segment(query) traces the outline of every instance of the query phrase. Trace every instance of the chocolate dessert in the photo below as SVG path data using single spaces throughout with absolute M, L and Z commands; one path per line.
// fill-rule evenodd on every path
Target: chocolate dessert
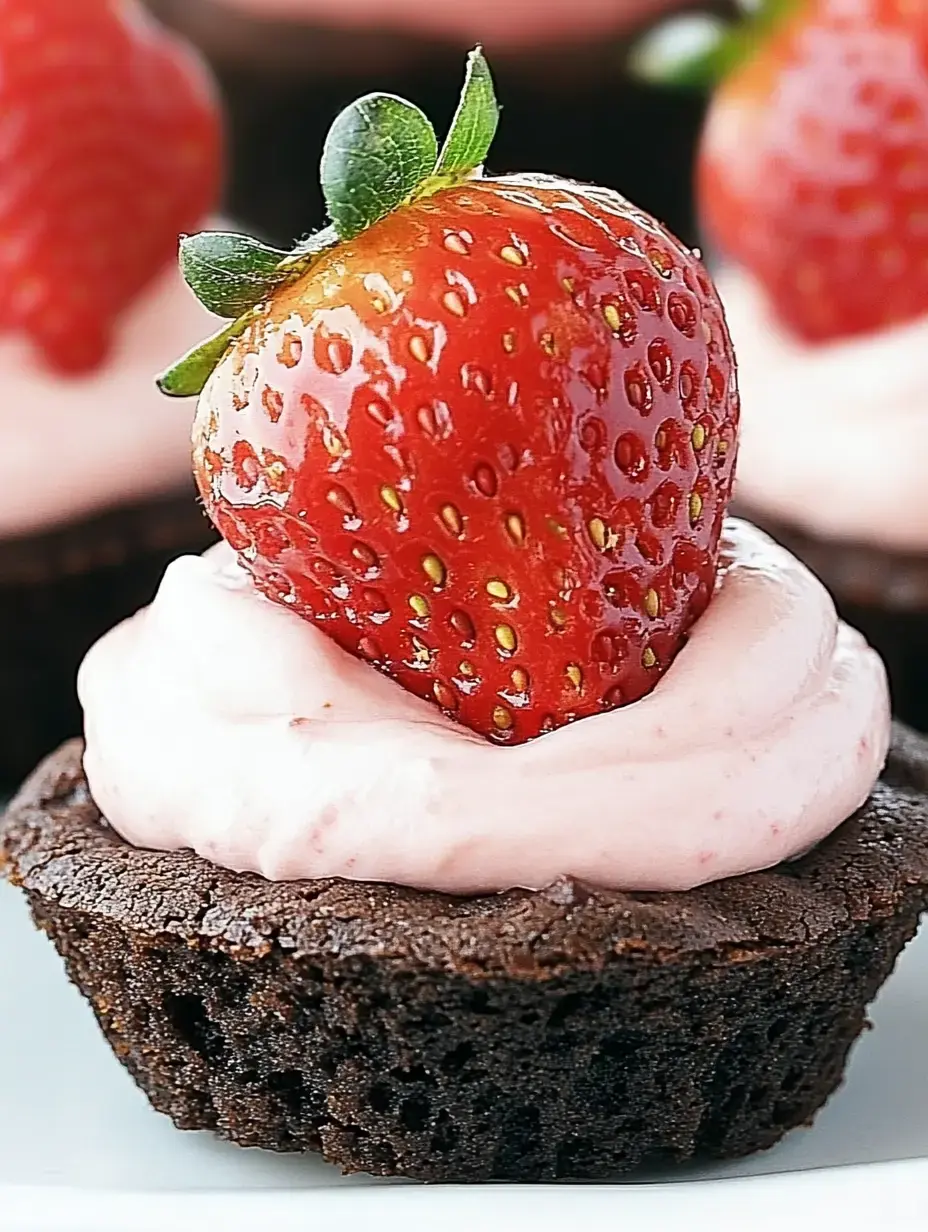
M 848 1051 L 866 1024 L 866 1010 L 928 903 L 928 742 L 898 727 L 886 771 L 865 806 L 808 856 L 765 872 L 730 879 L 682 894 L 621 893 L 563 880 L 543 890 L 461 898 L 388 886 L 329 880 L 277 883 L 215 867 L 189 852 L 160 853 L 135 849 L 111 831 L 88 795 L 78 741 L 64 746 L 41 767 L 13 802 L 0 831 L 6 873 L 25 890 L 35 921 L 52 939 L 116 1053 L 156 1107 L 185 1129 L 209 1129 L 241 1145 L 317 1153 L 346 1170 L 441 1180 L 607 1179 L 634 1167 L 738 1156 L 773 1145 L 790 1129 L 807 1123 L 840 1082 Z
M 837 1084 L 871 1002 L 928 903 L 928 743 L 891 723 L 885 667 L 805 565 L 749 524 L 727 518 L 740 424 L 735 358 L 719 297 L 698 257 L 642 210 L 611 190 L 540 175 L 490 177 L 482 172 L 500 117 L 489 66 L 479 47 L 469 55 L 459 107 L 443 144 L 419 108 L 385 93 L 359 99 L 335 119 L 320 165 L 331 226 L 288 253 L 225 231 L 184 237 L 180 262 L 191 288 L 227 325 L 160 375 L 162 391 L 198 397 L 192 466 L 207 512 L 226 542 L 170 563 L 152 605 L 111 630 L 87 652 L 77 679 L 85 733 L 41 765 L 0 822 L 0 861 L 61 953 L 112 1046 L 152 1104 L 184 1128 L 212 1130 L 242 1145 L 320 1154 L 345 1169 L 431 1180 L 606 1179 L 633 1168 L 739 1155 L 766 1147 L 811 1118 Z

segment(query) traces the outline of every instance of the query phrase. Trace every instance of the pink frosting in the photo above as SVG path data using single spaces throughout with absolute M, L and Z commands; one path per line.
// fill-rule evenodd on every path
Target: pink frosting
M 864 337 L 811 346 L 788 334 L 772 315 L 761 288 L 749 274 L 727 269 L 716 279 L 738 358 L 738 381 L 743 406 L 736 492 L 748 507 L 798 525 L 822 537 L 868 543 L 903 550 L 928 550 L 928 316 Z
M 103 368 L 79 378 L 54 374 L 39 360 L 26 339 L 0 336 L 0 536 L 22 535 L 108 506 L 165 492 L 190 482 L 190 404 L 183 400 L 168 400 L 156 390 L 154 375 L 220 326 L 220 322 L 196 301 L 173 262 L 122 320 L 112 353 Z
M 886 756 L 889 730 L 888 690 L 882 664 L 857 633 L 839 623 L 826 590 L 797 560 L 745 522 L 727 524 L 718 594 L 652 695 L 630 706 L 581 721 L 513 749 L 488 744 L 336 646 L 312 625 L 258 595 L 225 544 L 198 558 L 180 558 L 169 568 L 153 605 L 108 633 L 89 653 L 78 677 L 87 739 L 85 765 L 92 794 L 115 829 L 135 845 L 171 850 L 189 847 L 218 864 L 279 880 L 333 876 L 391 882 L 451 892 L 495 891 L 514 886 L 540 888 L 564 873 L 612 887 L 673 890 L 769 866 L 810 848 L 866 799 Z
M 671 7 L 673 0 L 543 0 L 418 0 L 224 0 L 230 6 L 272 18 L 292 19 L 336 25 L 340 28 L 385 28 L 485 43 L 489 46 L 530 46 L 562 40 L 570 42 L 626 28 Z

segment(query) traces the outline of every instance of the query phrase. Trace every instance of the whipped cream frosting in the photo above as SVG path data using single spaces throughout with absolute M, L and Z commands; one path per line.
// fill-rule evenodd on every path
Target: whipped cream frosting
M 776 517 L 825 538 L 863 542 L 903 551 L 928 549 L 928 316 L 863 337 L 811 345 L 792 336 L 775 320 L 758 283 L 745 272 L 727 268 L 716 279 L 738 360 L 742 413 L 736 495 L 749 509 Z
M 333 0 L 223 0 L 231 8 L 237 8 L 270 19 L 286 19 L 334 25 L 339 28 L 390 29 L 482 42 L 493 48 L 531 46 L 563 40 L 570 42 L 626 28 L 670 7 L 672 0 L 546 0 L 441 0 Z
M 809 849 L 864 802 L 885 760 L 889 734 L 888 690 L 883 665 L 858 634 L 839 622 L 826 590 L 803 565 L 747 523 L 728 522 L 717 594 L 678 657 L 650 695 L 632 705 L 575 723 L 519 747 L 492 746 L 338 647 L 311 624 L 259 595 L 227 546 L 171 564 L 153 604 L 106 635 L 89 653 L 78 676 L 86 733 L 85 767 L 92 794 L 113 827 L 136 846 L 170 850 L 190 848 L 217 864 L 279 880 L 338 876 L 461 893 L 542 887 L 563 874 L 616 888 L 676 890 L 775 864 Z
M 112 350 L 104 366 L 82 377 L 65 376 L 51 372 L 24 337 L 0 336 L 0 535 L 8 537 L 28 533 L 117 504 L 161 494 L 190 483 L 190 402 L 165 398 L 155 387 L 155 375 L 222 324 L 199 304 L 173 261 L 119 322 Z

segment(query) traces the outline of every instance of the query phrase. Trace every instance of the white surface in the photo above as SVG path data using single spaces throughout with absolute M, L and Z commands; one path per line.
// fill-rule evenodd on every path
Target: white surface
M 690 1232 L 764 1232 L 833 1223 L 842 1232 L 927 1228 L 928 1219 L 928 932 L 909 948 L 874 1010 L 875 1027 L 856 1048 L 846 1085 L 822 1112 L 813 1130 L 796 1131 L 776 1150 L 737 1165 L 691 1173 L 673 1183 L 602 1186 L 513 1186 L 431 1187 L 347 1179 L 318 1161 L 242 1150 L 200 1134 L 181 1133 L 152 1111 L 112 1056 L 80 996 L 67 984 L 52 946 L 31 928 L 20 895 L 0 884 L 0 1231 L 13 1232 L 178 1232 L 215 1226 L 225 1232 L 270 1228 L 277 1232 L 318 1229 L 330 1221 L 340 1232 L 430 1229 L 445 1232 L 530 1227 L 539 1232 L 583 1220 L 605 1229 L 684 1227 Z

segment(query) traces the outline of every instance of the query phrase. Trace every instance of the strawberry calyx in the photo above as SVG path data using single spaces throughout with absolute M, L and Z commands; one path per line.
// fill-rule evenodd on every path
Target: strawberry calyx
M 204 232 L 180 237 L 179 262 L 184 279 L 207 309 L 218 316 L 230 319 L 230 324 L 194 347 L 156 379 L 162 393 L 174 397 L 197 396 L 233 340 L 243 333 L 261 305 L 275 289 L 292 281 L 308 269 L 319 256 L 339 242 L 339 234 L 330 226 L 302 240 L 289 252 L 272 248 L 247 235 L 222 232 Z
M 184 279 L 206 308 L 231 323 L 179 359 L 157 379 L 160 390 L 171 397 L 198 396 L 231 342 L 245 330 L 259 309 L 277 289 L 304 275 L 324 252 L 354 237 L 405 204 L 480 174 L 498 125 L 499 111 L 489 67 L 479 45 L 468 57 L 462 94 L 447 137 L 440 151 L 434 129 L 422 110 L 403 99 L 386 93 L 369 94 L 349 105 L 337 116 L 326 137 L 319 173 L 330 225 L 299 242 L 290 252 L 272 248 L 249 236 L 222 232 L 205 232 L 180 238 L 179 262 Z
M 674 88 L 708 90 L 714 87 L 751 58 L 796 8 L 799 0 L 740 0 L 741 14 L 734 20 L 721 17 L 715 13 L 694 11 L 678 14 L 652 28 L 635 45 L 630 52 L 628 68 L 635 77 L 650 84 Z

